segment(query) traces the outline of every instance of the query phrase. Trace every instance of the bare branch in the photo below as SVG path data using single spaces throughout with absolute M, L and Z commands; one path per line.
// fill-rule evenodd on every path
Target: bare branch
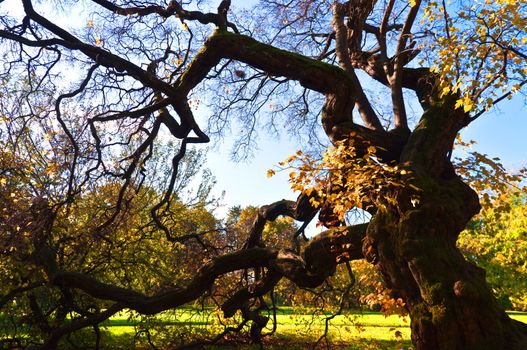
M 405 56 L 408 56 L 410 50 L 414 49 L 412 47 L 408 48 L 406 44 L 411 35 L 410 32 L 420 7 L 421 1 L 417 0 L 413 5 L 410 10 L 406 20 L 400 33 L 393 64 L 393 73 L 389 75 L 389 79 L 392 93 L 392 99 L 394 115 L 394 124 L 395 128 L 409 131 L 408 126 L 403 94 L 402 93 L 402 77 L 404 65 L 408 62 Z

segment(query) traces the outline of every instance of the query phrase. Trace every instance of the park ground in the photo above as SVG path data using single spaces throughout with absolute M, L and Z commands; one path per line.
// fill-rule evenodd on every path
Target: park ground
M 411 349 L 409 319 L 397 315 L 385 316 L 381 313 L 368 311 L 348 312 L 330 319 L 326 338 L 320 338 L 324 333 L 327 315 L 315 312 L 300 311 L 289 308 L 281 308 L 277 313 L 276 319 L 277 323 L 276 329 L 273 335 L 264 338 L 264 348 L 285 350 L 313 348 L 318 340 L 318 348 L 328 348 L 358 350 Z M 174 335 L 179 334 L 182 340 L 190 334 L 199 335 L 206 335 L 223 328 L 219 325 L 224 321 L 219 314 L 203 313 L 188 309 L 179 309 L 170 315 L 165 315 L 152 321 L 149 328 L 160 331 L 169 332 Z M 138 349 L 149 348 L 146 333 L 141 331 L 141 322 L 137 323 L 129 313 L 121 313 L 106 322 L 102 330 L 102 344 L 107 344 L 103 348 L 120 349 Z M 208 348 L 213 350 L 236 349 L 252 350 L 261 348 L 254 345 L 240 345 L 249 341 L 242 336 L 230 336 L 231 341 Z M 520 321 L 527 323 L 527 313 L 515 312 L 509 312 L 511 317 Z M 269 328 L 267 333 L 273 330 Z M 162 348 L 162 344 L 157 345 Z

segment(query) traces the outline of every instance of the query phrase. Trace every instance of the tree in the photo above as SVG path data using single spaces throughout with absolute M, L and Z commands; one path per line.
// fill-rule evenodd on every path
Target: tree
M 81 11 L 78 2 L 56 1 L 57 16 L 47 15 L 45 5 L 22 0 L 23 15 L 2 15 L 3 78 L 5 86 L 20 90 L 20 99 L 3 94 L 3 112 L 12 122 L 2 128 L 2 136 L 16 141 L 24 133 L 33 137 L 37 150 L 60 150 L 61 181 L 49 185 L 51 192 L 34 191 L 20 211 L 32 219 L 20 218 L 30 236 L 24 260 L 41 271 L 39 281 L 23 281 L 1 299 L 8 301 L 44 288 L 57 295 L 55 304 L 67 306 L 68 296 L 86 295 L 105 302 L 104 308 L 82 313 L 71 322 L 44 323 L 42 348 L 54 347 L 64 335 L 97 324 L 126 307 L 143 314 L 154 314 L 191 302 L 206 294 L 217 279 L 242 270 L 252 271 L 251 278 L 220 301 L 225 318 L 242 313 L 240 328 L 251 323 L 251 338 L 258 342 L 268 319 L 259 313 L 266 306 L 263 299 L 283 277 L 302 287 L 316 288 L 335 272 L 336 265 L 364 257 L 374 264 L 393 293 L 403 300 L 411 318 L 412 340 L 417 349 L 524 349 L 527 344 L 527 326 L 508 318 L 485 283 L 485 271 L 465 259 L 455 244 L 460 233 L 480 208 L 478 196 L 456 172 L 450 157 L 457 133 L 481 115 L 491 103 L 477 107 L 486 92 L 494 104 L 524 86 L 524 17 L 494 15 L 520 13 L 525 2 L 512 3 L 508 1 L 471 6 L 469 11 L 454 19 L 446 3 L 411 1 L 261 1 L 256 26 L 247 18 L 232 19 L 229 0 L 222 1 L 214 14 L 201 11 L 204 1 L 157 3 L 88 0 Z M 288 114 L 287 126 L 306 126 L 310 137 L 317 134 L 318 121 L 332 146 L 320 163 L 300 153 L 293 157 L 302 161 L 292 179 L 302 192 L 296 201 L 283 200 L 260 208 L 241 249 L 233 251 L 202 249 L 206 257 L 202 267 L 182 284 L 162 291 L 142 291 L 119 280 L 104 280 L 87 270 L 70 269 L 59 262 L 55 241 L 61 222 L 59 212 L 71 210 L 93 183 L 119 181 L 118 196 L 105 211 L 93 211 L 91 233 L 111 245 L 116 243 L 118 218 L 133 202 L 137 189 L 160 174 L 147 167 L 158 144 L 166 134 L 180 141 L 173 155 L 170 172 L 149 212 L 153 223 L 169 242 L 201 241 L 192 226 L 186 234 L 174 229 L 173 200 L 179 166 L 189 144 L 209 142 L 209 137 L 193 114 L 197 104 L 210 98 L 215 113 L 210 119 L 210 133 L 221 133 L 236 119 L 242 127 L 237 149 L 252 145 L 258 112 L 268 110 L 270 126 L 276 128 L 278 116 Z M 291 245 L 285 248 L 261 236 L 266 223 L 284 215 L 305 223 L 289 238 Z M 319 211 L 319 220 L 329 228 L 304 245 L 294 243 Z M 59 132 L 56 145 L 45 143 L 46 129 L 25 129 L 26 120 L 44 120 Z M 368 224 L 346 225 L 346 212 L 358 206 L 372 214 Z M 388 97 L 388 109 L 379 108 L 364 84 L 370 78 Z M 61 19 L 61 14 L 85 16 L 84 25 Z M 507 87 L 508 81 L 521 80 L 492 100 L 493 89 Z M 16 76 L 26 77 L 21 89 L 12 80 Z M 453 31 L 471 33 L 470 38 L 455 36 Z M 15 236 L 16 226 L 6 230 L 8 237 Z M 271 22 L 271 31 L 262 31 L 264 22 Z M 462 18 L 477 19 L 473 28 Z M 55 315 L 39 313 L 44 321 Z M 76 75 L 64 73 L 66 67 L 73 69 Z M 489 65 L 501 64 L 498 73 Z M 489 84 L 476 85 L 485 78 Z
M 503 194 L 492 203 L 494 207 L 488 208 L 478 215 L 461 235 L 459 243 L 461 250 L 468 258 L 486 269 L 488 282 L 500 302 L 504 307 L 524 311 L 527 307 L 525 295 L 526 286 L 525 281 L 526 267 L 524 263 L 527 250 L 525 243 L 526 226 L 524 213 L 526 209 L 524 192 L 511 190 Z

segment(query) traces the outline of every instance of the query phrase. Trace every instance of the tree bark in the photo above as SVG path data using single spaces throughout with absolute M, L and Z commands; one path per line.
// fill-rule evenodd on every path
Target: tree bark
M 450 105 L 452 101 L 447 101 L 440 107 L 432 107 L 425 112 L 420 123 L 412 134 L 401 156 L 401 162 L 410 166 L 411 172 L 406 180 L 413 185 L 386 195 L 395 199 L 396 205 L 380 205 L 369 226 L 363 250 L 370 260 L 377 264 L 389 288 L 396 292 L 405 302 L 411 317 L 412 340 L 417 350 L 496 349 L 527 349 L 526 324 L 511 320 L 500 307 L 486 283 L 484 270 L 465 260 L 456 246 L 458 235 L 480 208 L 477 194 L 455 174 L 447 156 L 458 128 L 464 123 L 464 117 Z
M 399 294 L 405 301 L 411 317 L 412 340 L 417 349 L 526 349 L 527 339 L 521 329 L 525 329 L 525 325 L 510 319 L 497 303 L 485 281 L 485 271 L 465 260 L 455 245 L 456 239 L 462 229 L 459 225 L 463 220 L 468 221 L 473 215 L 477 198 L 470 188 L 459 179 L 452 178 L 440 181 L 429 179 L 430 184 L 422 187 L 423 193 L 419 200 L 419 204 L 414 208 L 402 204 L 397 208 L 383 210 L 376 214 L 368 230 L 368 241 L 376 247 L 379 267 L 388 286 Z M 409 198 L 402 193 L 401 198 Z

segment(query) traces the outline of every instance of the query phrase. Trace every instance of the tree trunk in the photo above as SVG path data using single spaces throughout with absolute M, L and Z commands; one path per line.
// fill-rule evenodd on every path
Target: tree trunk
M 401 162 L 412 170 L 407 179 L 412 185 L 388 194 L 395 200 L 379 208 L 368 228 L 364 248 L 365 255 L 377 264 L 389 288 L 405 301 L 411 318 L 412 341 L 418 350 L 523 349 L 527 349 L 527 325 L 510 319 L 499 306 L 485 280 L 485 271 L 465 260 L 456 246 L 458 235 L 480 208 L 477 194 L 455 174 L 447 156 L 456 133 L 455 115 L 444 113 L 444 108 L 432 109 L 426 112 L 410 139 L 401 157 Z M 434 125 L 442 128 L 445 132 L 434 130 Z
M 525 325 L 512 321 L 498 305 L 485 281 L 485 274 L 483 270 L 465 260 L 455 245 L 456 239 L 462 228 L 459 223 L 470 219 L 474 213 L 476 195 L 458 179 L 450 179 L 441 184 L 431 183 L 427 188 L 423 188 L 423 194 L 415 208 L 408 206 L 401 211 L 394 208 L 381 211 L 375 216 L 368 230 L 368 239 L 376 246 L 379 267 L 389 287 L 405 300 L 411 317 L 412 340 L 418 349 L 527 349 L 527 338 L 521 338 L 520 327 Z M 398 209 L 404 208 L 401 204 Z

